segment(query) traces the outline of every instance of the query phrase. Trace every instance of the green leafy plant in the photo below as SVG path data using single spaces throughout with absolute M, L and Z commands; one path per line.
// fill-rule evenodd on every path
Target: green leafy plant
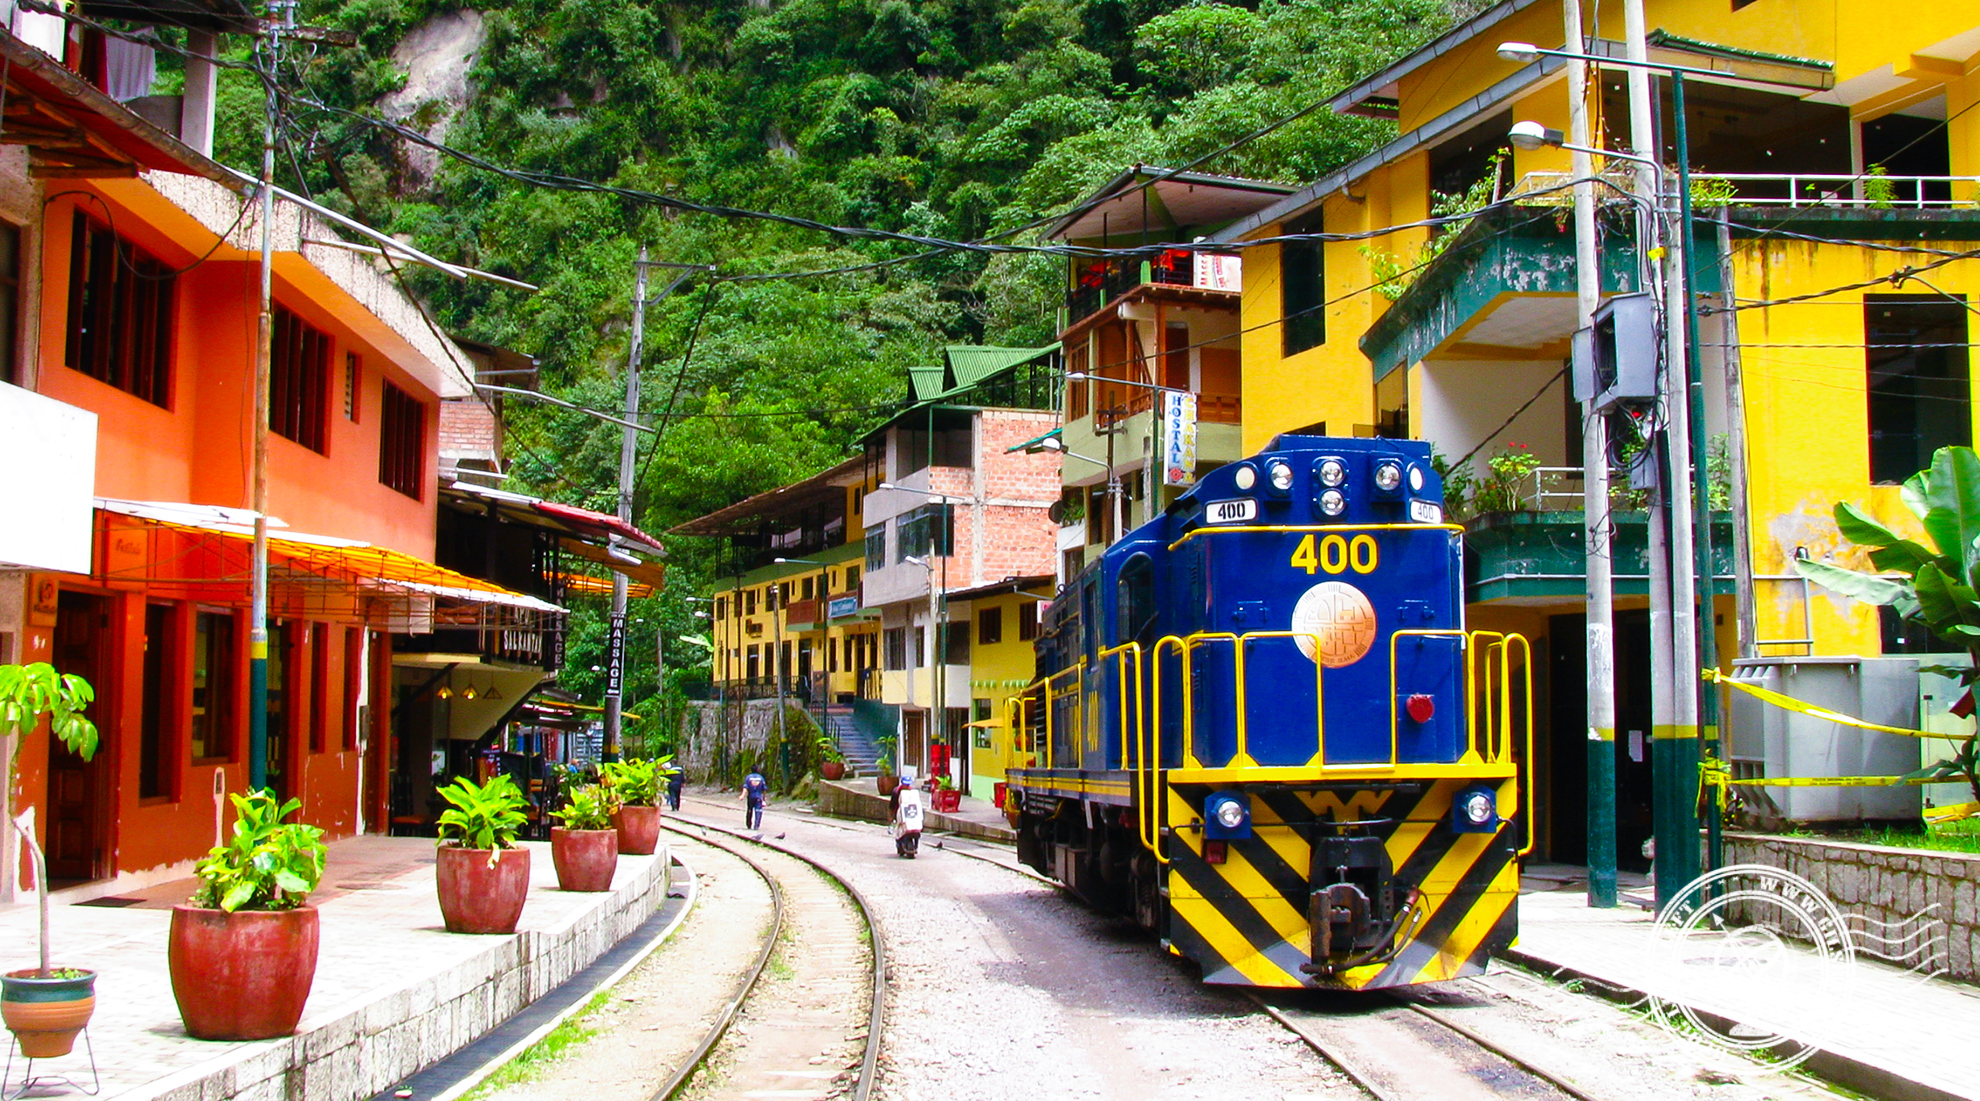
M 528 820 L 523 810 L 527 800 L 508 774 L 498 772 L 485 784 L 477 784 L 466 777 L 460 777 L 452 784 L 440 789 L 439 794 L 450 806 L 437 820 L 440 843 L 475 850 L 499 850 L 513 848 L 518 833 Z
M 1691 183 L 1691 195 L 1694 208 L 1712 208 L 1728 206 L 1738 199 L 1737 187 L 1732 181 L 1720 178 L 1705 178 L 1693 177 Z
M 1868 174 L 1864 181 L 1864 194 L 1868 205 L 1874 209 L 1889 209 L 1894 205 L 1896 197 L 1895 182 L 1888 178 L 1886 167 L 1880 164 L 1870 166 Z
M 1443 488 L 1446 515 L 1452 522 L 1461 522 L 1469 516 L 1470 496 L 1474 480 L 1472 469 L 1468 466 L 1455 466 L 1433 446 L 1429 457 L 1432 467 L 1439 475 Z
M 230 796 L 236 815 L 229 843 L 213 848 L 194 870 L 200 884 L 193 895 L 192 905 L 229 912 L 290 910 L 303 905 L 321 880 L 326 853 L 321 828 L 301 823 L 285 823 L 281 820 L 301 807 L 300 799 L 281 802 L 266 791 Z
M 617 763 L 600 763 L 599 768 L 601 784 L 610 789 L 611 796 L 621 805 L 638 806 L 658 806 L 664 779 L 672 774 L 671 754 L 649 759 L 628 758 Z
M 1476 513 L 1508 512 L 1519 511 L 1527 507 L 1524 495 L 1530 476 L 1542 463 L 1524 444 L 1511 443 L 1487 459 L 1487 475 L 1479 481 L 1474 493 L 1473 508 Z
M 612 828 L 611 815 L 618 804 L 608 789 L 602 785 L 586 785 L 571 789 L 567 806 L 551 812 L 553 816 L 559 819 L 566 830 L 603 830 Z
M 1892 607 L 1903 619 L 1923 625 L 1932 635 L 1970 657 L 1966 666 L 1929 669 L 1958 679 L 1966 691 L 1950 710 L 1957 715 L 1971 715 L 1974 705 L 1973 683 L 1980 678 L 1980 533 L 1980 456 L 1970 447 L 1946 447 L 1935 452 L 1931 467 L 1907 480 L 1900 491 L 1903 504 L 1919 521 L 1932 547 L 1893 532 L 1854 503 L 1838 502 L 1833 511 L 1842 538 L 1870 550 L 1868 572 L 1824 561 L 1798 560 L 1794 564 L 1803 577 L 1843 595 L 1871 604 Z M 1911 778 L 1965 780 L 1980 801 L 1980 738 L 1967 737 L 1952 756 L 1911 774 Z
M 818 761 L 844 761 L 844 755 L 832 737 L 828 734 L 821 732 L 815 740 L 815 751 Z
M 49 718 L 51 732 L 69 750 L 90 761 L 99 743 L 98 729 L 83 713 L 94 698 L 94 688 L 82 677 L 72 674 L 60 674 L 47 662 L 24 665 L 0 664 L 0 736 L 14 736 L 14 744 L 4 776 L 5 792 L 13 791 L 19 756 L 27 737 L 44 715 Z M 56 977 L 50 968 L 49 919 L 45 858 L 25 819 L 16 824 L 30 854 L 35 876 L 39 914 L 40 965 L 38 975 L 43 978 Z

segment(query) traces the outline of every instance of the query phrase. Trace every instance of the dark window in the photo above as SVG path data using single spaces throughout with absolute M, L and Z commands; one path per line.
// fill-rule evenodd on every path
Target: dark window
M 195 762 L 232 760 L 234 752 L 234 736 L 236 677 L 235 621 L 229 613 L 203 611 L 197 614 L 193 660 L 193 691 L 191 733 L 191 756 Z
M 359 420 L 359 394 L 362 360 L 356 352 L 347 352 L 345 358 L 344 387 L 344 416 L 354 423 Z
M 268 657 L 266 663 L 266 763 L 269 786 L 281 798 L 285 799 L 296 792 L 295 785 L 299 777 L 293 773 L 291 726 L 293 712 L 290 706 L 294 684 L 290 676 L 297 655 L 294 650 L 296 634 L 288 623 L 270 623 L 268 630 Z
M 20 305 L 20 269 L 22 230 L 10 222 L 0 221 L 0 381 L 19 382 L 19 356 L 18 333 Z
M 792 582 L 786 581 L 777 584 L 777 607 L 788 608 L 792 594 Z
M 845 577 L 845 592 L 857 592 L 861 573 L 860 566 L 847 566 Z
M 1941 296 L 1869 295 L 1865 301 L 1871 481 L 1877 484 L 1898 484 L 1930 465 L 1933 453 L 1941 447 L 1970 445 L 1972 436 L 1967 348 L 1967 313 L 1964 301 Z
M 717 597 L 715 604 L 715 618 L 719 620 L 727 618 L 727 597 Z
M 925 559 L 933 556 L 948 556 L 953 554 L 953 506 L 946 502 L 921 506 L 904 515 L 899 521 L 899 546 L 897 562 L 911 556 Z
M 66 359 L 67 366 L 161 407 L 169 405 L 174 273 L 153 257 L 77 211 L 73 225 Z
M 1020 641 L 1031 641 L 1037 639 L 1039 632 L 1039 607 L 1036 602 L 1028 600 L 1018 607 L 1018 637 Z
M 1895 609 L 1889 606 L 1878 606 L 1878 612 L 1883 655 L 1931 653 L 1943 647 L 1923 624 L 1915 620 L 1908 620 L 1899 615 Z
M 881 569 L 887 564 L 885 548 L 886 536 L 884 524 L 868 530 L 865 537 L 865 564 L 868 572 Z
M 173 677 L 177 668 L 175 638 L 177 620 L 173 604 L 153 603 L 146 606 L 143 664 L 142 708 L 139 753 L 139 794 L 142 799 L 173 795 L 176 759 L 172 751 L 172 733 L 176 726 L 173 713 Z
M 992 607 L 978 613 L 978 644 L 985 645 L 1000 643 L 1002 636 L 1002 609 Z
M 388 381 L 383 383 L 380 423 L 380 482 L 416 500 L 423 499 L 425 464 L 425 406 Z
M 806 576 L 801 581 L 801 588 L 800 599 L 809 601 L 814 598 L 814 579 L 810 576 Z
M 906 628 L 887 628 L 884 632 L 884 668 L 888 670 L 902 670 L 907 668 L 906 657 Z
M 960 423 L 945 427 L 938 426 L 932 434 L 925 428 L 898 428 L 899 451 L 897 477 L 931 466 L 972 468 L 974 459 L 973 426 L 967 419 Z
M 332 339 L 283 307 L 274 308 L 270 367 L 269 428 L 278 434 L 321 454 L 325 451 L 325 422 Z
M 1117 582 L 1119 615 L 1117 643 L 1138 642 L 1145 648 L 1152 646 L 1156 639 L 1155 628 L 1157 614 L 1152 563 L 1148 555 L 1136 554 L 1121 568 Z
M 756 590 L 752 588 L 743 592 L 743 607 L 742 614 L 746 616 L 754 616 L 756 612 L 757 595 Z
M 914 668 L 920 668 L 928 665 L 928 629 L 924 626 L 918 626 L 911 629 L 912 659 Z
M 1325 340 L 1323 242 L 1315 241 L 1284 242 L 1281 246 L 1281 281 L 1284 353 L 1290 355 L 1322 344 Z M 1286 235 L 1322 233 L 1322 217 L 1318 211 L 1307 217 L 1286 223 Z
M 942 625 L 941 633 L 943 641 L 944 660 L 947 665 L 967 665 L 970 661 L 971 644 L 969 626 L 968 622 L 958 623 L 949 622 Z
M 307 631 L 310 676 L 308 689 L 310 701 L 308 739 L 310 752 L 315 754 L 324 752 L 327 746 L 331 709 L 329 629 L 327 624 L 316 623 L 310 625 Z
M 756 681 L 760 675 L 760 646 L 752 645 L 747 648 L 747 676 L 749 680 Z

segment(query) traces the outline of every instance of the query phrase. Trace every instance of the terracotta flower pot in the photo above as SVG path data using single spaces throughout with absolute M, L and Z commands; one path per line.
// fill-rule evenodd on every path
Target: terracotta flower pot
M 552 855 L 560 889 L 579 892 L 608 892 L 616 868 L 618 833 L 614 830 L 570 830 L 555 826 L 551 832 Z
M 526 901 L 530 879 L 531 855 L 528 849 L 484 850 L 443 846 L 437 849 L 436 876 L 438 898 L 446 927 L 450 932 L 472 934 L 513 934 Z M 490 863 L 493 852 L 501 854 Z
M 0 978 L 0 1018 L 17 1039 L 21 1054 L 30 1059 L 53 1058 L 70 1053 L 76 1036 L 91 1019 L 95 1002 L 92 988 L 97 974 L 91 970 L 72 978 L 38 978 L 38 967 L 11 972 Z
M 900 782 L 897 776 L 881 772 L 876 778 L 876 785 L 878 793 L 883 796 L 891 796 L 899 786 Z
M 292 1034 L 301 1018 L 317 966 L 319 946 L 319 915 L 312 905 L 281 911 L 226 911 L 182 905 L 174 907 L 169 934 L 169 968 L 174 995 L 188 1034 L 199 1039 L 238 1041 L 259 1040 Z
M 656 806 L 623 805 L 613 813 L 617 836 L 617 851 L 624 854 L 651 855 L 657 848 L 662 810 Z
M 838 781 L 844 778 L 846 768 L 844 761 L 828 760 L 821 763 L 820 768 L 821 774 L 827 781 Z

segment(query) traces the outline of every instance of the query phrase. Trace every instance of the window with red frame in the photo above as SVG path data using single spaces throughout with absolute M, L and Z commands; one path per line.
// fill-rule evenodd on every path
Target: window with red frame
M 158 260 L 79 211 L 73 219 L 65 361 L 69 367 L 161 407 L 169 406 L 175 273 Z
M 425 405 L 386 380 L 382 383 L 383 397 L 380 410 L 380 482 L 414 499 L 422 499 L 424 472 L 424 431 Z
M 275 432 L 318 453 L 325 453 L 326 413 L 332 346 L 331 338 L 282 306 L 274 309 L 270 372 L 269 427 Z

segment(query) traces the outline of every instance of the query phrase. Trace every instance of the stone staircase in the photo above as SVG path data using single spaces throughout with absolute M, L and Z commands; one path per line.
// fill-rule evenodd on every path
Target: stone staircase
M 824 714 L 824 730 L 839 748 L 849 768 L 862 776 L 876 775 L 880 749 L 870 732 L 865 729 L 850 706 L 834 704 L 826 706 Z

